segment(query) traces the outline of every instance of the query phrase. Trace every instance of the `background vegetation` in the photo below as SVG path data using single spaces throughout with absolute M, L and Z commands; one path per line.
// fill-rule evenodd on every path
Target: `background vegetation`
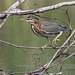
M 5 69 L 3 70 L 9 74 L 15 72 L 26 72 L 31 71 L 47 63 L 51 59 L 53 55 L 56 51 L 55 49 L 46 49 L 45 51 L 33 49 L 21 49 L 17 48 L 4 44 L 0 43 L 0 68 Z M 41 47 L 48 42 L 47 41 L 45 38 L 36 36 L 33 32 L 32 33 L 31 27 L 29 23 L 20 21 L 19 19 L 24 18 L 25 18 L 29 15 L 22 15 L 20 16 L 11 16 L 7 21 L 1 29 L 0 27 L 0 39 L 6 41 L 19 45 L 23 46 L 36 47 Z M 18 7 L 18 8 L 26 10 L 38 8 L 42 7 L 56 4 L 60 2 L 68 1 L 72 1 L 70 0 L 27 0 L 27 1 Z M 63 68 L 62 69 L 63 75 L 75 75 L 75 57 L 73 57 L 69 58 L 63 65 Z M 55 10 L 54 10 L 38 14 L 39 15 L 48 17 L 53 18 L 58 18 L 63 20 L 67 22 L 68 24 L 68 20 L 66 14 L 65 16 L 65 11 L 57 9 Z M 74 28 L 75 30 L 75 14 L 74 16 L 75 12 L 75 6 L 66 6 L 61 8 L 66 9 L 67 9 L 69 14 L 73 30 Z M 7 10 L 15 1 L 16 0 L 0 0 L 0 12 Z M 69 28 L 68 27 L 68 32 L 62 33 L 64 34 L 60 36 L 61 41 L 60 43 L 59 41 L 57 46 L 61 46 L 67 38 L 66 38 L 69 32 Z M 67 26 L 67 25 L 60 21 L 56 20 L 51 20 L 37 17 L 41 20 L 50 21 L 50 22 L 54 22 L 61 25 Z M 62 66 L 60 65 L 58 66 L 57 66 L 49 70 L 50 73 L 54 72 L 58 72 L 60 70 L 60 66 Z M 50 37 L 51 42 L 55 37 Z M 60 56 L 60 58 L 56 60 L 58 61 L 58 60 L 62 58 Z M 4 20 L 0 20 L 0 24 L 2 21 Z M 73 50 L 71 51 L 69 52 L 71 52 L 75 51 Z

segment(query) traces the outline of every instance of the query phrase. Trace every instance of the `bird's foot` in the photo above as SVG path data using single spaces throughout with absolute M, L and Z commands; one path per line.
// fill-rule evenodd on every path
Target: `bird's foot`
M 46 49 L 46 45 L 45 45 L 40 49 L 45 50 Z
M 52 46 L 55 47 L 54 44 L 57 45 L 56 41 L 60 41 L 60 39 L 54 39 L 52 43 Z

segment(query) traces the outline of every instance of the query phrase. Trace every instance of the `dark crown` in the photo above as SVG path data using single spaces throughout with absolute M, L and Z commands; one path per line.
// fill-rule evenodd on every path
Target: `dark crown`
M 31 15 L 26 18 L 30 18 L 34 19 L 39 20 L 38 18 L 32 15 Z

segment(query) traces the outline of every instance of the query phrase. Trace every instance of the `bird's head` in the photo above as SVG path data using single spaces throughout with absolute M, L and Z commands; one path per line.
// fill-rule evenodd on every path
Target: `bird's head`
M 31 15 L 26 18 L 21 19 L 19 20 L 30 22 L 32 24 L 34 24 L 38 22 L 40 20 L 38 18 L 32 15 Z

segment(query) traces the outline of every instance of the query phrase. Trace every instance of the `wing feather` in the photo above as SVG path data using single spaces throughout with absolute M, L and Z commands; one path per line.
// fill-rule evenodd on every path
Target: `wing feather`
M 44 32 L 49 33 L 57 33 L 61 31 L 64 31 L 65 30 L 64 26 L 60 25 L 59 25 L 55 23 L 44 21 L 41 22 L 42 26 L 42 30 L 44 30 Z

